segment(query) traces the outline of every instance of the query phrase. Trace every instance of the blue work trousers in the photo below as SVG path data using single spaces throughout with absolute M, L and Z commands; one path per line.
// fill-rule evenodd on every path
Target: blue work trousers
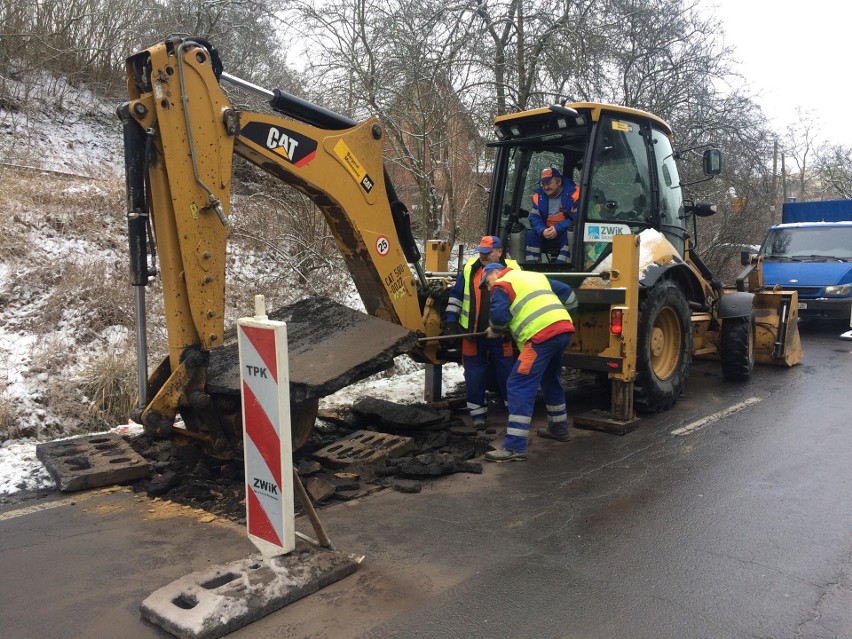
M 566 230 L 551 240 L 545 240 L 534 230 L 528 230 L 526 236 L 525 261 L 530 262 L 541 262 L 542 258 L 541 253 L 546 244 L 551 245 L 558 245 L 560 250 L 558 255 L 554 263 L 568 263 L 570 260 L 570 251 L 569 234 Z
M 487 338 L 480 336 L 475 338 L 465 338 L 463 345 L 463 361 L 467 406 L 470 415 L 474 422 L 484 422 L 487 412 L 486 395 L 489 365 L 493 365 L 499 392 L 505 402 L 507 398 L 507 380 L 511 371 L 514 360 L 511 342 L 498 338 Z
M 508 450 L 522 452 L 527 451 L 530 425 L 533 413 L 537 391 L 541 387 L 548 414 L 548 428 L 554 433 L 564 433 L 568 431 L 568 425 L 564 391 L 561 384 L 561 376 L 563 353 L 568 346 L 573 333 L 561 333 L 541 343 L 527 342 L 513 368 L 507 382 L 509 417 L 503 447 Z

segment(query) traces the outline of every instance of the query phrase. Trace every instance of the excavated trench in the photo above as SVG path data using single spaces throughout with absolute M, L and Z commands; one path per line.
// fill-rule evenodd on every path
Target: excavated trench
M 452 407 L 464 406 L 463 400 L 452 398 L 442 403 L 441 409 L 426 405 L 401 405 L 369 397 L 358 401 L 350 409 L 321 413 L 307 444 L 294 454 L 294 465 L 316 508 L 363 496 L 387 487 L 404 492 L 419 492 L 422 481 L 458 472 L 482 473 L 481 462 L 475 461 L 489 449 L 499 430 L 496 426 L 478 432 L 466 424 Z M 185 505 L 189 505 L 241 524 L 245 524 L 245 480 L 242 460 L 224 460 L 207 455 L 197 446 L 178 446 L 172 441 L 142 435 L 131 440 L 132 447 L 152 464 L 152 477 L 132 483 L 134 490 Z M 349 459 L 339 453 L 352 448 L 355 454 Z M 302 515 L 303 509 L 297 498 L 296 513 Z

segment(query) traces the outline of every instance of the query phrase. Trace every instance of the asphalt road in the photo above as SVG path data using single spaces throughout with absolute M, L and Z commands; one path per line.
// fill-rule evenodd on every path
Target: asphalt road
M 836 339 L 843 326 L 803 328 L 804 362 L 790 370 L 758 366 L 751 381 L 741 386 L 722 382 L 715 362 L 696 362 L 685 395 L 672 411 L 643 421 L 639 429 L 623 437 L 578 430 L 570 444 L 534 439 L 528 462 L 485 466 L 483 475 L 457 475 L 427 484 L 419 495 L 386 492 L 321 511 L 323 523 L 338 548 L 367 557 L 355 574 L 230 635 L 235 638 L 284 637 L 341 638 L 347 637 L 714 638 L 852 638 L 852 435 L 849 413 L 852 343 Z M 138 605 L 151 591 L 194 570 L 238 558 L 254 550 L 238 528 L 187 510 L 117 490 L 45 498 L 0 508 L 0 635 L 12 637 L 161 637 L 167 635 L 139 620 Z M 588 388 L 569 392 L 569 406 L 578 411 L 590 398 Z

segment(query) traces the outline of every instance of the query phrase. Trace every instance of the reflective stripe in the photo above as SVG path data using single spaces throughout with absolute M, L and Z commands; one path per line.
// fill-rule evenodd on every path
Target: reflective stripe
M 566 404 L 562 403 L 564 404 L 556 405 L 546 405 L 546 409 L 550 412 L 565 412 L 566 410 Z
M 507 427 L 506 432 L 507 436 L 512 436 L 525 438 L 529 438 L 529 429 Z
M 565 307 L 561 303 L 540 308 L 529 315 L 513 330 L 513 335 L 516 335 L 516 341 L 525 327 L 538 318 L 546 313 L 556 310 L 565 310 Z
M 470 297 L 467 291 L 467 286 L 464 291 L 466 291 L 463 297 L 461 305 L 461 310 L 459 316 L 459 322 L 462 327 L 467 328 L 469 324 Z
M 531 424 L 531 416 L 515 415 L 509 415 L 508 421 L 521 424 Z
M 579 304 L 576 294 L 572 291 L 570 295 L 569 295 L 568 299 L 565 304 L 566 308 L 569 310 L 569 314 L 572 310 L 576 310 Z
M 514 305 L 515 310 L 518 312 L 531 300 L 537 297 L 547 294 L 547 291 L 543 290 L 534 290 L 523 297 L 519 299 L 516 298 Z
M 527 341 L 538 332 L 559 321 L 571 321 L 571 316 L 551 288 L 548 280 L 543 274 L 516 270 L 508 270 L 501 275 L 498 281 L 507 282 L 515 292 L 516 298 L 510 305 L 511 318 L 509 326 L 519 349 L 523 351 Z
M 461 309 L 461 301 L 456 298 L 450 298 L 445 309 L 449 312 L 454 312 L 458 314 Z

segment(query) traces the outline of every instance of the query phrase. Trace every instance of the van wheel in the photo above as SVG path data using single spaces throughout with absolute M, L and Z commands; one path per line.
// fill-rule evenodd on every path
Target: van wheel
M 692 358 L 692 335 L 691 314 L 685 295 L 674 281 L 666 279 L 647 292 L 639 307 L 637 350 L 637 377 L 634 387 L 634 404 L 639 411 L 658 412 L 670 408 L 678 399 L 686 382 Z
M 755 324 L 754 315 L 746 317 L 723 318 L 720 335 L 720 355 L 722 372 L 724 379 L 732 381 L 745 381 L 749 379 L 755 363 Z

